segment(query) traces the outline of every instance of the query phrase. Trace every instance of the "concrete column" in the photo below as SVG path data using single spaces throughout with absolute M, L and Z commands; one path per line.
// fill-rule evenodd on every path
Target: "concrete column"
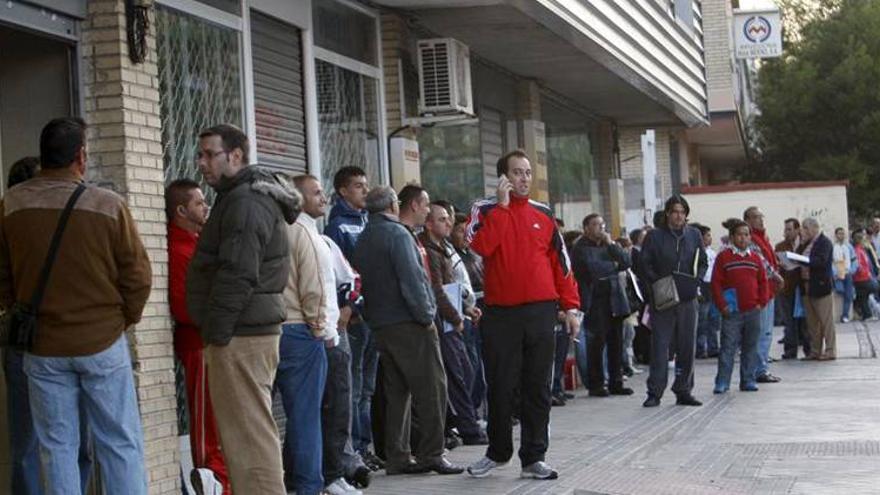
M 541 119 L 541 105 L 540 88 L 535 80 L 523 80 L 517 82 L 516 92 L 517 100 L 517 106 L 516 110 L 518 139 L 521 146 L 529 156 L 532 168 L 533 177 L 532 198 L 543 203 L 549 203 L 549 183 L 547 161 L 546 136 L 544 123 Z
M 596 127 L 595 140 L 591 143 L 595 152 L 595 171 L 598 188 L 602 201 L 598 203 L 595 197 L 591 199 L 596 207 L 606 218 L 606 223 L 610 226 L 612 231 L 619 230 L 619 221 L 613 213 L 620 205 L 612 204 L 611 181 L 616 175 L 616 162 L 614 154 L 614 139 L 612 121 L 602 121 Z M 624 199 L 621 195 L 615 194 L 615 201 Z
M 124 196 L 132 212 L 152 263 L 153 278 L 152 291 L 142 320 L 129 335 L 137 390 L 143 426 L 147 476 L 150 494 L 180 494 L 179 456 L 171 324 L 168 301 L 166 224 L 164 210 L 164 170 L 159 101 L 159 91 L 154 16 L 151 10 L 150 33 L 147 37 L 147 60 L 137 66 L 129 60 L 124 2 L 120 0 L 90 0 L 82 34 L 83 73 L 82 77 L 86 120 L 89 125 L 90 179 L 102 182 Z

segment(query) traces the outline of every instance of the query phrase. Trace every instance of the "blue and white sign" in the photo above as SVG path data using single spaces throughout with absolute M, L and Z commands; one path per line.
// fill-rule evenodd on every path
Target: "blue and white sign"
M 734 10 L 734 28 L 735 54 L 737 59 L 748 59 L 778 57 L 782 55 L 782 22 L 780 12 L 776 10 L 745 11 L 741 10 Z

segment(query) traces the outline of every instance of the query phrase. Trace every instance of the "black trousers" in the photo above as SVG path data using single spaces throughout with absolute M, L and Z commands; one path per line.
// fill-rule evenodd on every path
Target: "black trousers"
M 691 394 L 694 386 L 694 367 L 695 345 L 698 313 L 696 300 L 682 302 L 673 308 L 660 312 L 652 313 L 652 353 L 649 376 L 647 380 L 648 394 L 661 399 L 668 383 L 668 361 L 670 353 L 675 354 L 675 377 L 671 390 L 678 396 Z
M 571 340 L 566 329 L 557 323 L 555 329 L 555 349 L 553 374 L 551 391 L 553 395 L 560 396 L 564 393 L 564 372 L 565 362 L 568 356 Z
M 521 430 L 521 442 L 519 456 L 523 466 L 543 460 L 549 444 L 548 427 L 551 402 L 551 383 L 555 344 L 554 329 L 556 319 L 557 305 L 555 301 L 526 304 L 514 307 L 488 306 L 483 318 L 483 352 L 488 389 L 488 420 L 487 431 L 490 443 L 485 456 L 496 462 L 508 462 L 513 454 L 513 445 L 511 416 L 514 412 L 516 397 L 518 393 Z
M 454 331 L 440 334 L 440 346 L 447 379 L 448 401 L 448 415 L 447 428 L 455 427 L 463 438 L 476 438 L 481 434 L 474 405 L 472 399 L 474 372 L 462 334 Z
M 607 345 L 607 357 L 608 387 L 623 387 L 622 363 L 623 347 L 623 330 L 622 325 L 623 319 L 612 317 L 610 299 L 605 298 L 593 299 L 589 312 L 587 329 L 589 334 L 588 351 L 589 380 L 588 389 L 593 390 L 602 389 L 605 385 L 604 357 Z
M 385 400 L 384 449 L 388 467 L 401 468 L 409 462 L 411 454 L 410 441 L 412 413 L 418 416 L 420 433 L 416 447 L 412 453 L 418 462 L 428 463 L 441 458 L 445 445 L 444 431 L 447 402 L 446 379 L 436 329 L 413 323 L 405 323 L 376 328 L 374 333 L 380 357 L 382 392 Z
M 351 385 L 351 353 L 347 333 L 341 332 L 338 346 L 326 350 L 328 365 L 327 377 L 322 404 L 323 473 L 326 484 L 353 471 L 363 463 L 359 456 L 354 452 L 351 443 L 352 406 Z

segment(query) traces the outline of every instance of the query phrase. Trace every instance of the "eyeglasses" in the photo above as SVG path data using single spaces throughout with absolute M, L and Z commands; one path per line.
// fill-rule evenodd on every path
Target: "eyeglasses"
M 225 150 L 215 151 L 210 150 L 204 151 L 199 150 L 196 154 L 197 159 L 201 159 L 205 158 L 208 160 L 213 160 L 217 156 L 224 153 L 228 154 Z

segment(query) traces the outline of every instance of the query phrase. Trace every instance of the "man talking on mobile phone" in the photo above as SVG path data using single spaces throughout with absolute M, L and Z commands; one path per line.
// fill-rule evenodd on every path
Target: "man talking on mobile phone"
M 528 156 L 519 149 L 505 154 L 496 164 L 499 181 L 496 198 L 478 201 L 473 206 L 467 234 L 472 249 L 485 260 L 484 286 L 486 309 L 483 318 L 483 352 L 488 390 L 489 416 L 487 430 L 490 442 L 485 457 L 470 466 L 467 471 L 474 477 L 486 477 L 491 470 L 507 463 L 513 455 L 512 424 L 516 391 L 519 395 L 521 427 L 521 444 L 519 452 L 522 468 L 521 477 L 537 479 L 556 479 L 559 474 L 544 462 L 549 442 L 548 427 L 551 404 L 551 380 L 555 341 L 554 329 L 558 307 L 565 311 L 565 325 L 572 339 L 580 327 L 579 298 L 568 255 L 551 209 L 545 205 L 529 199 L 532 181 L 532 172 Z

